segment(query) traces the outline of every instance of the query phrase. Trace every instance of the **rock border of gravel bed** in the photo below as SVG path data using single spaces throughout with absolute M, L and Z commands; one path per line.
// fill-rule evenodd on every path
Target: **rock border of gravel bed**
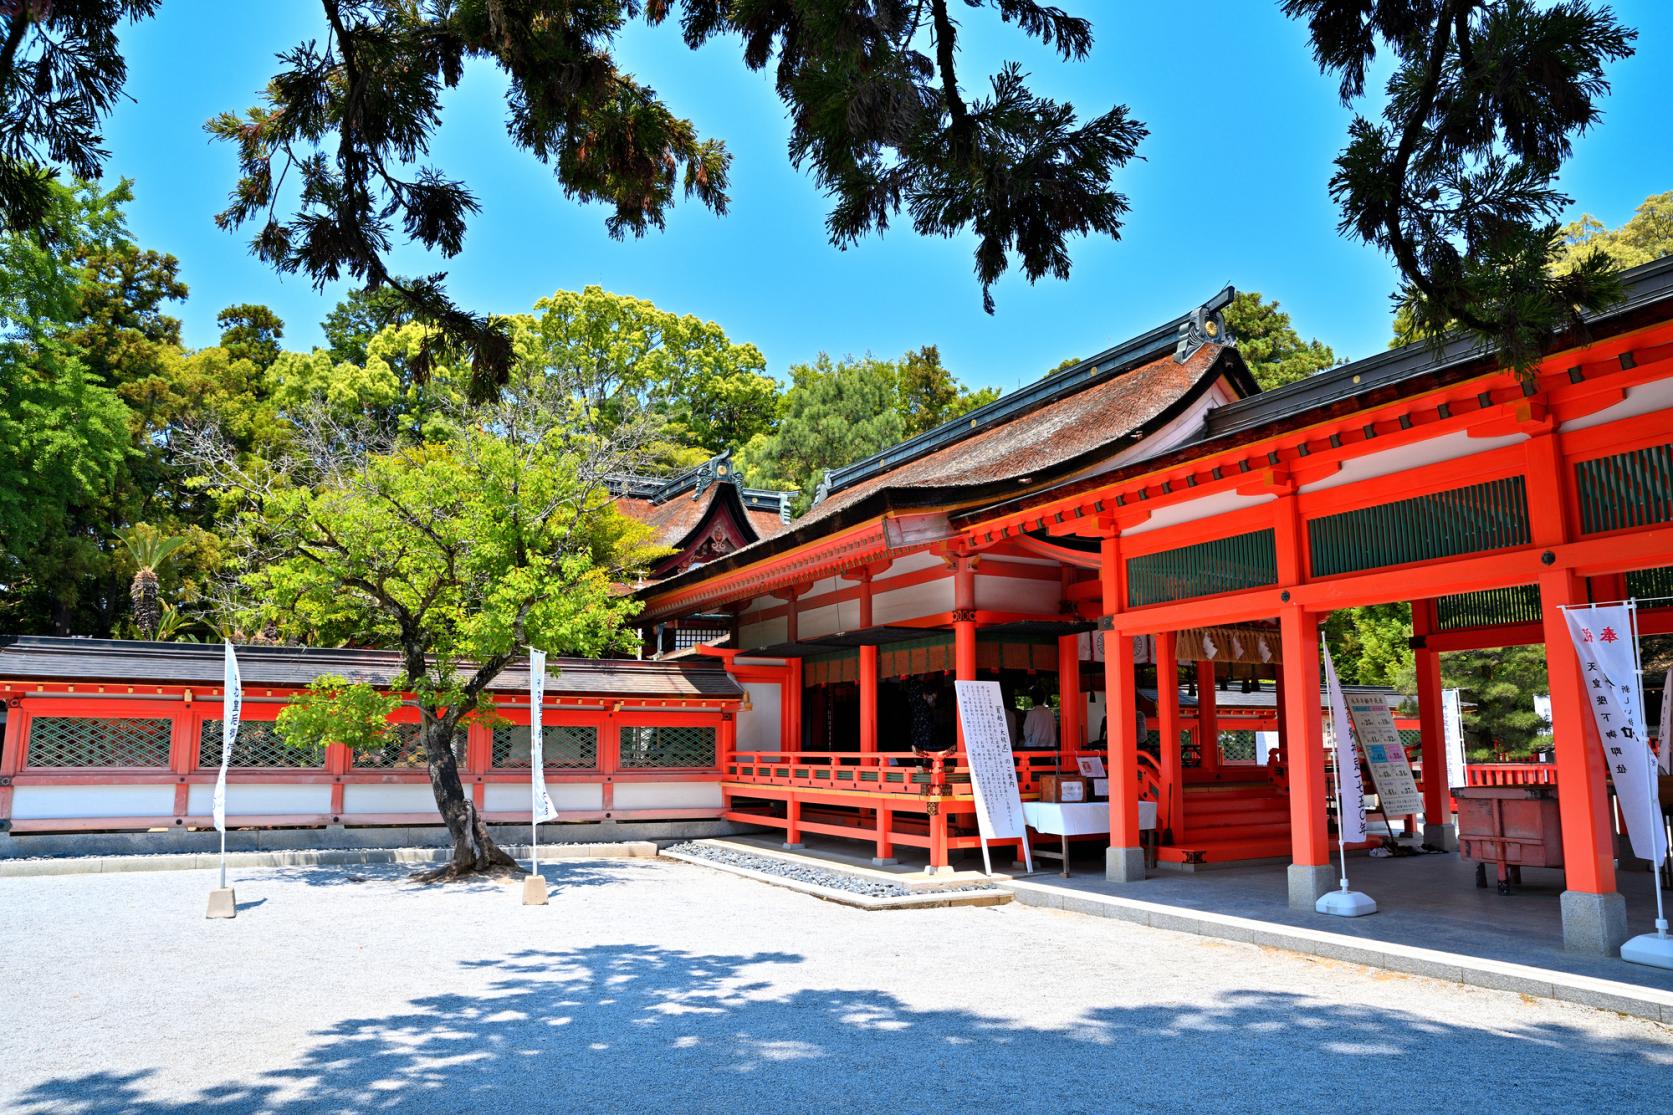
M 174 853 L 0 860 L 0 878 L 209 869 L 219 867 L 221 860 L 217 852 Z M 443 863 L 451 856 L 451 850 L 426 848 L 395 848 L 387 849 L 335 849 L 226 853 L 227 868 L 240 868 Z M 540 844 L 541 862 L 601 858 L 651 859 L 657 856 L 657 845 L 649 840 L 609 843 Z M 501 845 L 502 849 L 520 861 L 529 859 L 529 846 Z
M 701 842 L 683 842 L 661 849 L 661 857 L 730 874 L 798 892 L 843 906 L 872 911 L 998 905 L 1009 903 L 1014 897 L 1010 891 L 991 884 L 941 886 L 931 890 L 914 891 L 897 882 L 868 879 L 853 873 L 730 848 L 716 848 Z M 848 888 L 855 886 L 887 886 L 902 892 L 879 896 Z M 828 884 L 811 881 L 829 878 Z

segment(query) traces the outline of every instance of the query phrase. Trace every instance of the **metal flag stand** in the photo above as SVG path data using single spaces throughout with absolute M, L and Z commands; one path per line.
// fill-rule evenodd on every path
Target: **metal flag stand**
M 1344 739 L 1346 743 L 1347 761 L 1358 763 L 1358 756 L 1346 726 L 1338 723 L 1337 709 L 1340 688 L 1327 645 L 1323 650 L 1328 677 L 1330 698 L 1330 720 L 1335 754 L 1334 773 L 1340 869 L 1339 889 L 1321 896 L 1314 905 L 1317 913 L 1346 917 L 1359 917 L 1377 912 L 1377 903 L 1367 894 L 1350 889 L 1345 854 L 1344 802 L 1342 780 L 1342 765 L 1344 761 Z

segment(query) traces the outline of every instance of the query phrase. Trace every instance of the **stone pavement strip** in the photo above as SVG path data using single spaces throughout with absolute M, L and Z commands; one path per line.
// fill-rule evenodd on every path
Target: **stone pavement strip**
M 522 907 L 516 884 L 412 885 L 403 865 L 262 868 L 235 872 L 239 917 L 211 922 L 202 916 L 212 870 L 0 879 L 7 1023 L 0 1031 L 0 1111 L 164 1115 L 235 1112 L 891 1112 L 1336 1112 L 1441 1102 L 1461 1110 L 1667 1112 L 1673 1080 L 1673 1027 L 1588 1007 L 1023 903 L 876 914 L 664 859 L 593 859 L 547 864 L 551 906 Z

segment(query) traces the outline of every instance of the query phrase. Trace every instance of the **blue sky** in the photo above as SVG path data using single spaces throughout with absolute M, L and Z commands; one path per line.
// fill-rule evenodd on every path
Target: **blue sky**
M 1098 41 L 1087 62 L 1066 65 L 984 12 L 964 17 L 964 72 L 974 85 L 1006 58 L 1022 62 L 1037 92 L 1070 101 L 1087 117 L 1122 102 L 1152 129 L 1141 155 L 1118 179 L 1132 206 L 1122 240 L 1079 240 L 1071 281 L 1007 279 L 996 288 L 997 315 L 983 314 L 967 239 L 922 240 L 904 226 L 841 253 L 824 240 L 824 197 L 785 159 L 786 121 L 767 75 L 744 71 L 732 41 L 689 52 L 673 27 L 632 29 L 620 43 L 623 62 L 707 134 L 725 139 L 735 157 L 731 214 L 721 219 L 692 204 L 675 209 L 666 231 L 619 243 L 604 234 L 602 210 L 565 200 L 549 170 L 504 138 L 504 84 L 493 69 L 475 66 L 451 97 L 431 161 L 468 181 L 482 205 L 461 255 L 446 263 L 407 249 L 393 259 L 399 272 L 449 270 L 454 297 L 475 310 L 514 313 L 555 290 L 594 284 L 719 322 L 734 340 L 755 342 L 776 374 L 823 351 L 890 356 L 922 344 L 939 344 L 946 364 L 972 384 L 1012 389 L 1069 356 L 1085 356 L 1182 312 L 1228 283 L 1279 298 L 1300 329 L 1352 358 L 1386 346 L 1393 270 L 1374 250 L 1340 239 L 1326 184 L 1350 115 L 1311 60 L 1302 26 L 1283 19 L 1275 2 L 1144 3 L 1082 0 L 1064 6 L 1093 18 Z M 273 274 L 248 254 L 243 237 L 222 233 L 211 222 L 237 174 L 232 149 L 209 142 L 200 125 L 218 110 L 247 107 L 275 68 L 274 52 L 321 33 L 320 8 L 306 0 L 168 0 L 156 19 L 124 33 L 132 97 L 109 121 L 107 174 L 136 180 L 129 222 L 142 245 L 177 254 L 193 294 L 181 311 L 188 345 L 214 343 L 216 310 L 236 302 L 265 302 L 287 320 L 286 344 L 303 349 L 321 340 L 317 322 L 344 291 Z M 1650 193 L 1673 189 L 1673 144 L 1666 142 L 1673 99 L 1673 3 L 1639 0 L 1615 8 L 1640 34 L 1637 56 L 1613 68 L 1604 124 L 1579 142 L 1563 184 L 1581 210 L 1617 225 Z

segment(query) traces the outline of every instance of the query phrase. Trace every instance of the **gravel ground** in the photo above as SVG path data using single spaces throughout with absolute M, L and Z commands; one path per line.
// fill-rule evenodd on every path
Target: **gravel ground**
M 900 884 L 876 879 L 849 872 L 827 869 L 774 857 L 757 855 L 702 842 L 685 842 L 669 846 L 668 850 L 718 864 L 743 868 L 828 889 L 876 898 L 901 897 L 918 893 Z M 966 884 L 937 888 L 935 893 L 961 893 L 975 891 L 995 891 L 1001 888 L 986 884 Z
M 515 883 L 416 888 L 394 866 L 238 871 L 239 918 L 212 923 L 202 917 L 212 871 L 0 879 L 0 982 L 8 1015 L 0 1036 L 0 1112 L 172 1113 L 361 1111 L 428 1112 L 896 1112 L 1327 1111 L 1406 1109 L 1668 1112 L 1673 1085 L 1673 1028 L 1602 1012 L 1017 904 L 884 913 L 858 911 L 736 877 L 666 861 L 585 861 L 548 865 L 552 905 L 521 907 Z

